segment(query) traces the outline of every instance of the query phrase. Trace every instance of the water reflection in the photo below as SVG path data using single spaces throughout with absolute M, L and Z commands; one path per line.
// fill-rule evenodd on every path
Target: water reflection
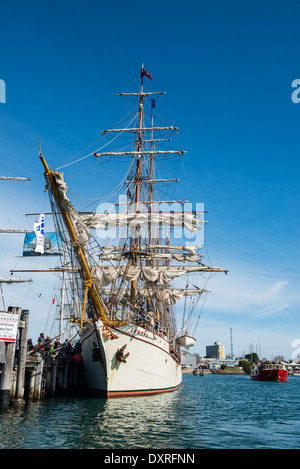
M 178 410 L 180 410 L 180 400 L 181 390 L 160 395 L 131 398 L 119 398 L 108 400 L 95 398 L 73 399 L 61 399 L 49 400 L 39 403 L 31 403 L 24 409 L 10 408 L 7 412 L 0 414 L 0 448 L 124 448 L 149 448 L 168 447 L 174 443 L 174 436 L 178 430 Z M 161 447 L 159 441 L 163 442 Z
M 138 397 L 138 398 L 113 399 L 106 401 L 95 400 L 92 404 L 88 402 L 87 410 L 93 418 L 90 421 L 88 430 L 91 447 L 114 448 L 146 448 L 167 447 L 174 443 L 174 437 L 178 430 L 178 416 L 180 412 L 180 399 L 181 391 L 179 390 L 174 392 L 151 396 Z M 161 439 L 164 443 L 159 447 Z M 81 445 L 87 443 L 82 440 Z
M 220 376 L 212 375 L 201 378 L 189 375 L 183 377 L 183 386 L 177 391 L 158 395 L 130 398 L 118 398 L 109 400 L 94 398 L 58 398 L 28 405 L 25 409 L 12 408 L 0 414 L 0 448 L 53 448 L 138 449 L 167 449 L 234 448 L 289 448 L 298 447 L 300 443 L 300 404 L 298 399 L 300 382 L 299 378 L 290 379 L 288 383 L 258 383 L 251 381 L 248 377 Z

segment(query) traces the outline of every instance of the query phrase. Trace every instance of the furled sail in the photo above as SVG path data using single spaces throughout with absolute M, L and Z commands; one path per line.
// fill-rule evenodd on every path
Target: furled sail
M 144 280 L 150 282 L 156 282 L 156 286 L 165 286 L 169 285 L 171 281 L 177 277 L 179 277 L 186 273 L 195 272 L 206 271 L 207 267 L 203 265 L 196 266 L 161 266 L 157 267 L 143 266 L 129 266 L 110 266 L 94 267 L 92 273 L 100 282 L 101 286 L 106 286 L 121 277 L 124 280 L 129 281 Z
M 176 289 L 174 288 L 158 289 L 143 288 L 138 290 L 137 295 L 137 300 L 146 300 L 154 298 L 165 303 L 167 305 L 173 305 L 177 303 L 183 296 L 198 295 L 208 291 L 201 289 Z M 115 295 L 119 302 L 120 301 L 127 296 L 128 298 L 130 295 L 130 289 L 108 289 L 103 292 L 108 295 Z
M 181 212 L 159 212 L 155 213 L 151 212 L 145 213 L 146 212 L 138 213 L 109 213 L 79 214 L 80 218 L 89 229 L 103 229 L 121 227 L 128 227 L 135 228 L 136 226 L 147 227 L 163 226 L 178 227 L 184 227 L 193 232 L 199 230 L 203 224 L 205 222 L 195 217 L 194 213 L 187 213 L 183 211 Z
M 140 256 L 144 256 L 149 259 L 156 260 L 163 260 L 183 262 L 198 262 L 203 256 L 202 254 L 196 253 L 196 249 L 198 249 L 198 246 L 181 246 L 159 245 L 143 245 L 139 247 L 138 252 Z M 102 248 L 102 252 L 98 258 L 102 261 L 120 261 L 132 254 L 132 250 L 128 250 L 123 247 L 106 246 Z
M 196 262 L 200 259 L 198 254 L 192 254 L 170 253 L 154 253 L 142 252 L 142 254 L 153 260 L 166 260 L 182 262 Z M 128 253 L 126 251 L 123 253 L 117 253 L 103 254 L 100 256 L 100 260 L 119 261 L 123 260 Z
M 196 250 L 199 249 L 199 246 L 193 245 L 167 245 L 153 244 L 151 245 L 141 245 L 140 248 L 142 250 L 156 251 L 161 250 L 166 251 L 177 251 L 181 252 L 186 251 L 191 254 L 195 254 Z M 124 247 L 120 246 L 103 246 L 102 249 L 103 253 L 106 254 L 114 252 L 120 252 L 124 251 Z
M 88 228 L 81 219 L 80 215 L 78 213 L 66 194 L 67 190 L 67 185 L 64 180 L 62 172 L 53 171 L 52 174 L 55 180 L 57 189 L 58 190 L 62 206 L 72 218 L 74 222 L 74 227 L 76 230 L 78 240 L 81 244 L 85 244 L 91 236 L 91 234 Z

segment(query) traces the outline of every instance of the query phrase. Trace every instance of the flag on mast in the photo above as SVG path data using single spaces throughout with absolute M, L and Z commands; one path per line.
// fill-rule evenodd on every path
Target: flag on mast
M 36 236 L 36 245 L 35 252 L 39 252 L 40 254 L 44 254 L 44 214 L 40 214 L 35 223 L 34 224 L 34 228 Z
M 152 78 L 150 74 L 145 71 L 143 66 L 142 65 L 141 75 L 141 79 L 144 75 L 147 76 L 152 82 Z

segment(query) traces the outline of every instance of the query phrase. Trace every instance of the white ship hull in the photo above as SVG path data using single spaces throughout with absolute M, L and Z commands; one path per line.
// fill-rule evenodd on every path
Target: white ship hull
M 94 326 L 89 324 L 83 329 L 81 341 L 84 371 L 88 388 L 92 391 L 106 397 L 121 397 L 153 394 L 173 391 L 181 387 L 182 375 L 180 362 L 174 359 L 169 350 L 169 344 L 165 339 L 154 333 L 132 323 L 127 324 L 119 328 L 109 328 L 117 338 L 112 338 L 102 322 L 98 320 L 97 333 Z M 124 363 L 117 359 L 117 351 L 126 344 L 124 355 L 129 354 Z

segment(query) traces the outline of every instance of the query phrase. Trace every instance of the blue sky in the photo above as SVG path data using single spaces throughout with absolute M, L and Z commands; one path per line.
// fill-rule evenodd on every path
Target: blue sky
M 249 344 L 260 345 L 262 355 L 270 357 L 278 353 L 290 358 L 295 349 L 292 344 L 299 336 L 299 253 L 299 153 L 300 105 L 292 102 L 292 80 L 300 78 L 299 55 L 299 23 L 300 4 L 296 1 L 219 0 L 165 1 L 140 2 L 136 1 L 26 1 L 2 0 L 0 26 L 1 53 L 0 78 L 6 82 L 6 103 L 0 103 L 0 175 L 31 177 L 32 183 L 0 182 L 1 198 L 0 226 L 10 228 L 31 227 L 34 220 L 25 217 L 25 213 L 49 211 L 48 195 L 44 193 L 43 173 L 37 153 L 39 136 L 50 167 L 56 167 L 100 137 L 100 130 L 113 126 L 128 112 L 117 94 L 132 86 L 137 88 L 141 62 L 154 79 L 146 85 L 148 90 L 167 91 L 159 106 L 165 121 L 179 127 L 179 145 L 188 152 L 183 157 L 188 189 L 183 178 L 182 194 L 195 202 L 204 202 L 208 221 L 205 231 L 205 245 L 212 263 L 230 270 L 229 276 L 217 275 L 207 285 L 212 292 L 206 299 L 199 324 L 196 351 L 203 355 L 206 346 L 219 339 L 230 352 L 230 327 L 233 331 L 234 353 L 239 354 L 249 349 Z M 30 332 L 35 341 L 43 328 L 49 311 L 55 282 L 51 276 L 40 274 L 30 287 L 4 287 L 8 304 L 14 302 L 31 311 Z M 1 275 L 6 276 L 11 268 L 31 268 L 17 257 L 22 252 L 22 236 L 1 235 Z M 110 180 L 99 170 L 93 189 L 107 190 Z

